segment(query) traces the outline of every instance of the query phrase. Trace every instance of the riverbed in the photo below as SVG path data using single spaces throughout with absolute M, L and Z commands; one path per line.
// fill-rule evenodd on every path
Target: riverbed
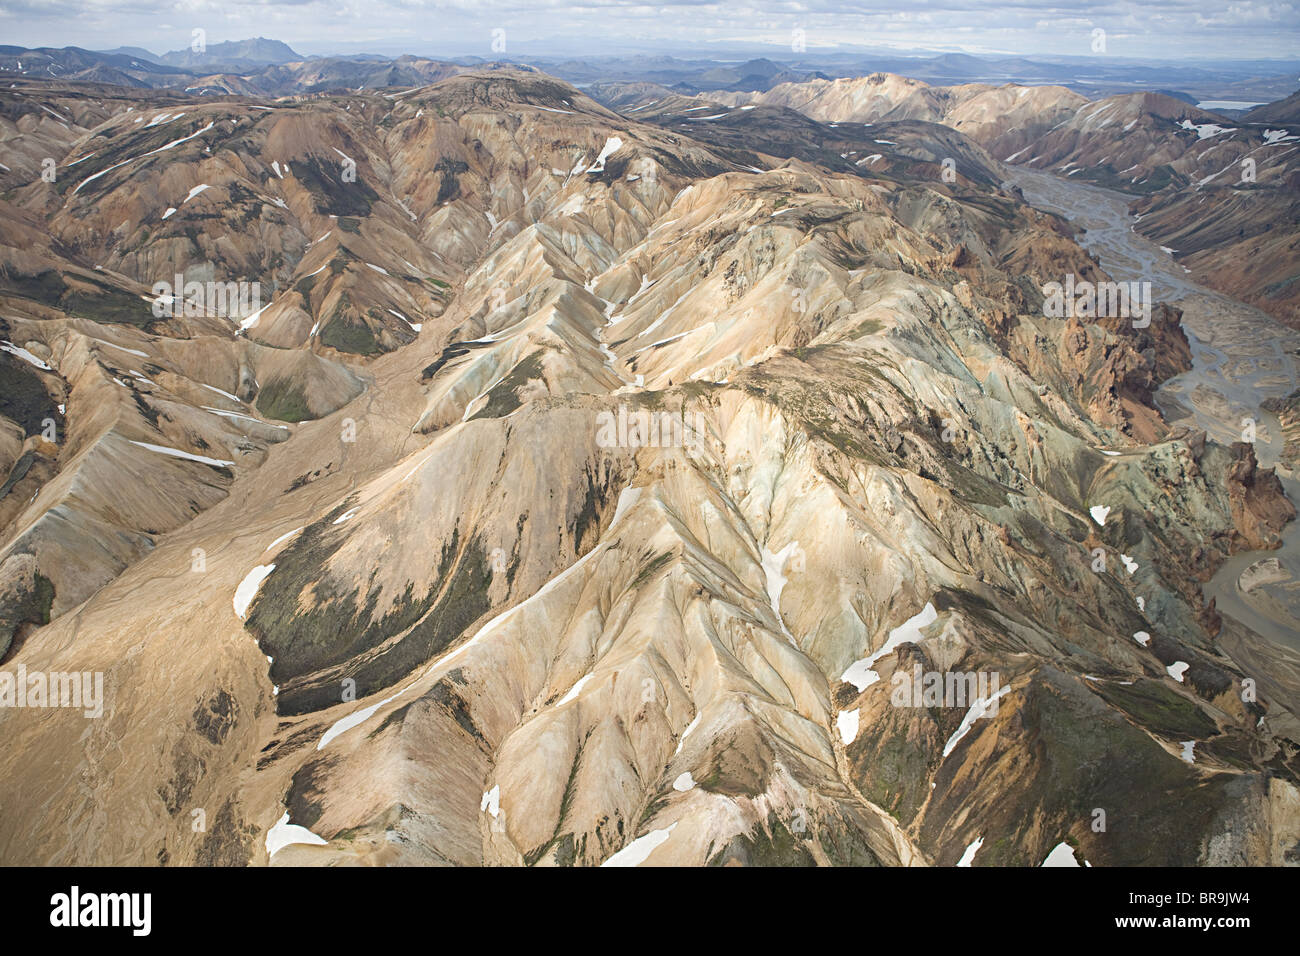
M 1150 281 L 1153 301 L 1165 301 L 1183 310 L 1182 326 L 1191 346 L 1193 370 L 1166 381 L 1156 393 L 1155 401 L 1170 424 L 1192 424 L 1223 444 L 1244 440 L 1253 422 L 1256 455 L 1262 467 L 1276 466 L 1281 449 L 1282 436 L 1276 416 L 1259 408 L 1264 399 L 1287 396 L 1300 385 L 1300 336 L 1258 309 L 1196 284 L 1168 250 L 1138 234 L 1128 207 L 1134 197 L 1022 167 L 1006 167 L 1008 181 L 1019 187 L 1032 206 L 1061 215 L 1086 231 L 1077 238 L 1114 281 Z M 1267 601 L 1251 601 L 1238 587 L 1241 573 L 1260 559 L 1277 558 L 1293 575 L 1300 571 L 1300 523 L 1288 524 L 1280 550 L 1241 552 L 1229 558 L 1204 588 L 1207 598 L 1214 597 L 1218 610 L 1264 637 L 1295 650 L 1300 650 L 1300 597 L 1293 588 L 1262 588 L 1259 594 L 1272 597 Z M 1300 499 L 1300 483 L 1280 470 L 1287 495 L 1294 502 Z

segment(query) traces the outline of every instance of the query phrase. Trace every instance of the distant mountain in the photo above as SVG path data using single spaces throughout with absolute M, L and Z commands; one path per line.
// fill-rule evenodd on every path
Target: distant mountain
M 131 87 L 186 87 L 192 78 L 191 73 L 134 55 L 91 51 L 76 47 L 30 49 L 14 46 L 0 46 L 0 74 L 15 74 L 31 79 L 103 83 Z
M 111 50 L 93 51 L 107 55 L 124 56 L 146 60 L 150 62 L 157 63 L 161 62 L 159 56 L 143 48 L 130 46 L 122 46 Z
M 240 41 L 231 41 L 208 45 L 202 53 L 187 49 L 169 52 L 159 58 L 159 62 L 188 69 L 219 66 L 239 66 L 278 65 L 305 59 L 283 42 L 259 37 Z

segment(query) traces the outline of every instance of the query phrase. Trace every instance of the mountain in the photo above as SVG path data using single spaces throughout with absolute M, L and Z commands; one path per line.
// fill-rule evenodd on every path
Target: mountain
M 1238 123 L 1188 104 L 1187 97 L 1152 92 L 1126 93 L 1091 101 L 1063 87 L 967 84 L 938 88 L 907 77 L 876 73 L 866 77 L 786 83 L 762 92 L 709 94 L 713 100 L 729 105 L 781 105 L 826 123 L 873 123 L 883 120 L 914 119 L 951 126 L 1004 162 L 1046 169 L 1134 195 L 1141 231 L 1176 254 L 1199 280 L 1263 309 L 1294 327 L 1300 327 L 1300 285 L 1295 281 L 1296 227 L 1300 214 L 1293 186 L 1299 173 L 1294 145 L 1300 126 L 1283 121 L 1293 112 L 1293 98 L 1247 113 Z
M 1280 865 L 1300 842 L 1300 668 L 1219 612 L 1207 588 L 1228 559 L 1278 547 L 1295 510 L 1250 441 L 1225 444 L 1167 417 L 1156 392 L 1199 362 L 1174 306 L 1153 302 L 1149 322 L 1051 313 L 1045 283 L 1111 279 L 1069 221 L 1029 205 L 976 135 L 939 121 L 955 115 L 990 143 L 1010 136 L 1016 89 L 941 91 L 887 77 L 837 101 L 881 113 L 851 125 L 780 104 L 682 98 L 650 85 L 588 93 L 540 71 L 408 60 L 401 67 L 435 79 L 379 89 L 334 86 L 345 60 L 272 67 L 320 91 L 281 99 L 23 80 L 0 90 L 0 136 L 15 159 L 0 180 L 0 641 L 4 671 L 102 674 L 102 715 L 60 707 L 0 707 L 0 861 L 156 865 L 1036 865 L 1064 848 L 1088 865 Z M 1069 91 L 1046 91 L 1036 109 L 1075 116 Z M 257 300 L 233 302 L 227 283 L 257 285 Z
M 73 47 L 32 49 L 10 46 L 0 46 L 0 74 L 11 74 L 13 78 L 52 80 L 83 83 L 98 83 L 140 88 L 184 85 L 190 74 L 148 59 L 125 54 L 105 54 Z
M 1293 125 L 1300 124 L 1300 90 L 1284 99 L 1257 107 L 1245 113 L 1241 118 L 1244 123 L 1259 124 L 1277 123 Z
M 108 56 L 124 56 L 156 63 L 162 63 L 162 58 L 148 50 L 140 47 L 126 46 L 121 46 L 111 50 L 95 51 Z
M 259 37 L 240 41 L 230 41 L 206 45 L 202 51 L 186 49 L 169 52 L 158 58 L 162 63 L 191 70 L 221 66 L 226 67 L 251 67 L 261 65 L 279 65 L 304 59 L 283 42 Z

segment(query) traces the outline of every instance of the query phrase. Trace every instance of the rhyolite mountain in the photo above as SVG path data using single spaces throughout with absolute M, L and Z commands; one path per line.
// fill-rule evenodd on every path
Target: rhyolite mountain
M 1055 172 L 1132 194 L 1140 232 L 1166 247 L 1200 281 L 1262 309 L 1293 328 L 1300 328 L 1300 286 L 1295 265 L 1300 255 L 1300 164 L 1300 125 L 1294 95 L 1231 120 L 1159 92 L 1124 93 L 1093 100 L 1065 87 L 973 84 L 939 87 L 901 76 L 879 73 L 863 77 L 790 82 L 754 92 L 706 94 L 727 106 L 759 104 L 792 108 L 824 123 L 869 123 L 907 119 L 943 123 L 961 132 L 1004 162 Z M 624 105 L 633 109 L 648 97 L 622 94 Z
M 986 90 L 960 104 L 903 81 L 874 84 L 904 105 L 849 128 L 801 103 L 608 104 L 537 71 L 457 68 L 389 87 L 276 99 L 25 80 L 0 91 L 0 397 L 0 670 L 103 672 L 104 716 L 61 708 L 0 708 L 0 861 L 55 864 L 1038 865 L 1063 844 L 1089 865 L 1294 864 L 1300 831 L 1298 687 L 1280 670 L 1256 697 L 1249 670 L 1218 643 L 1223 621 L 1201 587 L 1232 553 L 1275 547 L 1295 511 L 1250 446 L 1167 425 L 1153 393 L 1193 360 L 1175 308 L 1156 306 L 1150 324 L 1044 315 L 1042 285 L 1064 275 L 1106 280 L 1068 222 L 1030 207 L 999 175 L 1012 116 L 1054 127 L 1087 109 L 1067 91 Z M 915 672 L 995 675 L 997 700 L 899 707 L 893 692 Z M 159 311 L 158 282 L 257 282 L 257 309 Z

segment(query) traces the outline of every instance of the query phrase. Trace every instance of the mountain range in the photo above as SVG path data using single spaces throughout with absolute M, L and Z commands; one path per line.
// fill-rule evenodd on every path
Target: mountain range
M 583 89 L 537 68 L 402 58 L 302 60 L 200 76 L 126 52 L 0 51 L 0 444 L 0 672 L 102 674 L 102 714 L 36 704 L 0 706 L 0 862 L 129 865 L 1090 865 L 1300 864 L 1300 649 L 1259 636 L 1246 612 L 1220 610 L 1216 574 L 1244 559 L 1249 607 L 1287 628 L 1294 507 L 1286 494 L 1300 434 L 1295 425 L 1295 98 L 1234 121 L 1161 93 L 1127 93 L 1094 100 L 1064 86 L 932 85 L 890 73 L 829 80 L 770 65 L 724 70 L 710 90 L 614 76 Z M 1145 317 L 1052 313 L 1048 285 L 1129 281 L 1083 225 L 1029 200 L 1036 177 L 1116 205 L 1119 231 L 1144 254 L 1171 242 L 1175 258 L 1143 273 L 1170 287 Z M 1257 371 L 1278 417 L 1237 440 L 1237 351 L 1209 365 L 1233 378 L 1214 393 L 1205 356 L 1262 340 L 1278 346 Z M 233 61 L 280 56 L 264 44 L 216 50 Z M 1226 174 L 1254 159 L 1253 181 Z

